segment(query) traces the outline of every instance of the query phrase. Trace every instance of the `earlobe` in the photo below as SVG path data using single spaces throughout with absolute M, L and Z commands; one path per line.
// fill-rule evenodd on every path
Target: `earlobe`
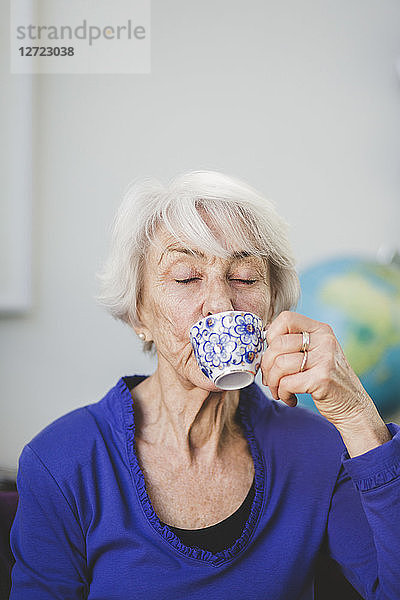
M 140 321 L 138 318 L 134 318 L 130 316 L 129 319 L 129 323 L 141 341 L 146 342 L 153 342 L 152 337 L 150 333 L 147 329 Z
M 144 328 L 142 324 L 138 318 L 133 316 L 129 315 L 128 320 L 129 324 L 139 338 L 144 340 L 146 336 L 143 332 Z

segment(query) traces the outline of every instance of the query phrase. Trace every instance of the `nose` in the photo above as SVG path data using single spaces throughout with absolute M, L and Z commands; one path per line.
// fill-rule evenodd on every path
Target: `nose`
M 233 300 L 231 296 L 231 291 L 228 282 L 224 281 L 218 281 L 214 280 L 210 281 L 207 289 L 206 296 L 203 303 L 202 312 L 203 316 L 205 317 L 215 313 L 228 311 L 234 309 L 233 304 Z

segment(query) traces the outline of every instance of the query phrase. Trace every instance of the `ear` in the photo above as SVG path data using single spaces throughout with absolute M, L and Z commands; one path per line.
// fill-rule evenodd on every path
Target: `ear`
M 134 317 L 129 314 L 128 321 L 129 319 L 129 324 L 133 329 L 138 337 L 144 341 L 149 342 L 153 342 L 153 337 L 151 333 L 147 327 L 141 322 L 139 317 Z

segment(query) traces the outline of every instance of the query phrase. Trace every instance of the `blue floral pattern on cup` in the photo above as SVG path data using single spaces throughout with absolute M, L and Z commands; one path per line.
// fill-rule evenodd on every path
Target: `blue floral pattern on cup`
M 235 311 L 230 311 L 222 313 L 217 313 L 202 319 L 191 328 L 190 337 L 197 361 L 203 373 L 215 382 L 218 378 L 226 372 L 246 371 L 255 375 L 259 367 L 264 346 L 263 327 L 261 318 L 249 312 Z

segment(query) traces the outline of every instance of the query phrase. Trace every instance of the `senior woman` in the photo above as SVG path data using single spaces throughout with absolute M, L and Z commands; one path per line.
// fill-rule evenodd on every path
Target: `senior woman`
M 351 583 L 368 599 L 400 599 L 400 434 L 397 425 L 384 425 L 372 401 L 349 366 L 330 326 L 288 310 L 296 306 L 299 287 L 284 224 L 271 204 L 247 184 L 215 172 L 194 172 L 177 178 L 165 187 L 151 180 L 131 185 L 116 216 L 111 254 L 103 272 L 101 300 L 113 316 L 131 325 L 147 349 L 157 353 L 157 368 L 150 377 L 134 375 L 121 378 L 102 400 L 73 412 L 50 425 L 23 450 L 18 477 L 20 502 L 12 533 L 12 546 L 16 558 L 11 599 L 170 599 L 311 600 L 316 559 L 323 551 L 335 559 Z M 203 374 L 196 361 L 188 333 L 193 324 L 205 316 L 228 310 L 249 311 L 261 317 L 267 330 L 268 347 L 261 362 L 262 379 L 274 398 L 267 398 L 255 382 L 242 390 L 221 391 Z M 322 417 L 296 406 L 296 393 L 310 392 Z

